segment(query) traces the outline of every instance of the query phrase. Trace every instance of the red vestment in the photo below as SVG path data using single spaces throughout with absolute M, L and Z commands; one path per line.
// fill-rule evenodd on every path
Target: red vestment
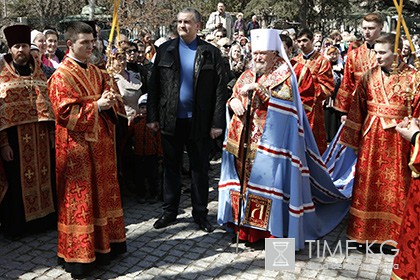
M 53 131 L 55 118 L 51 103 L 48 96 L 46 78 L 38 62 L 31 59 L 29 63 L 33 69 L 31 76 L 21 76 L 15 71 L 11 57 L 7 55 L 3 58 L 0 73 L 0 147 L 11 146 L 15 156 L 11 162 L 4 162 L 4 167 L 7 171 L 4 176 L 0 176 L 0 199 L 3 191 L 7 198 L 20 201 L 8 201 L 9 205 L 4 210 L 10 213 L 2 213 L 17 220 L 15 205 L 22 205 L 24 216 L 24 222 L 35 220 L 46 216 L 51 213 L 55 212 L 53 200 L 53 189 L 51 173 L 50 138 Z M 16 188 L 21 188 L 21 197 L 9 196 L 5 191 L 5 185 L 9 185 L 9 192 L 16 192 Z M 17 225 L 20 221 L 15 220 L 11 222 Z M 6 222 L 3 222 L 3 227 L 7 227 Z M 3 180 L 7 179 L 8 183 Z
M 401 226 L 400 235 L 397 247 L 399 251 L 397 256 L 394 259 L 394 266 L 391 278 L 395 280 L 416 280 L 420 279 L 420 176 L 420 152 L 419 154 L 420 143 L 419 134 L 416 138 L 416 143 L 414 147 L 409 165 L 413 173 L 413 177 L 411 181 L 410 188 L 408 193 L 406 206 Z
M 87 64 L 87 69 L 83 68 L 72 59 L 67 57 L 49 80 L 50 97 L 57 116 L 56 135 L 56 163 L 58 206 L 58 256 L 68 263 L 92 263 L 96 258 L 96 253 L 105 254 L 111 253 L 111 245 L 121 245 L 125 248 L 125 233 L 119 185 L 117 179 L 117 172 L 115 150 L 114 129 L 115 112 L 111 110 L 99 112 L 97 102 L 103 92 L 110 87 L 99 68 L 91 64 Z
M 312 75 L 310 71 L 308 66 L 297 62 L 292 60 L 292 64 L 294 68 L 295 74 L 297 78 L 299 92 L 302 102 L 306 114 L 308 119 L 312 114 L 312 110 L 314 105 L 315 99 L 315 87 L 313 81 Z
M 340 140 L 343 144 L 358 150 L 358 157 L 347 234 L 350 239 L 363 243 L 367 240 L 382 242 L 388 240 L 397 240 L 403 215 L 410 178 L 408 163 L 410 148 L 410 143 L 402 139 L 395 129 L 398 121 L 408 115 L 404 93 L 407 88 L 413 88 L 413 81 L 416 75 L 415 71 L 405 64 L 400 63 L 401 75 L 386 75 L 379 66 L 367 71 L 361 78 L 355 91 L 346 122 Z M 411 104 L 415 116 L 418 116 L 418 97 L 415 97 Z
M 309 59 L 304 59 L 303 54 L 300 54 L 292 59 L 294 61 L 306 65 L 309 69 L 312 75 L 315 91 L 314 103 L 309 114 L 307 114 L 309 123 L 311 127 L 321 156 L 327 147 L 327 138 L 324 119 L 324 110 L 322 104 L 327 97 L 331 96 L 334 90 L 334 82 L 331 64 L 323 55 L 318 52 L 314 52 Z M 306 105 L 304 110 L 308 111 Z
M 334 108 L 339 111 L 346 113 L 348 113 L 351 104 L 352 98 L 353 93 L 356 87 L 357 83 L 363 74 L 368 70 L 376 66 L 377 62 L 375 52 L 373 49 L 368 49 L 367 45 L 366 43 L 348 53 L 344 71 L 343 79 L 335 100 Z
M 129 135 L 134 134 L 134 154 L 138 156 L 151 156 L 149 155 L 163 156 L 161 141 L 161 136 L 160 131 L 156 132 L 149 128 L 146 124 L 146 117 L 139 114 L 135 116 L 130 125 L 129 128 L 133 132 Z

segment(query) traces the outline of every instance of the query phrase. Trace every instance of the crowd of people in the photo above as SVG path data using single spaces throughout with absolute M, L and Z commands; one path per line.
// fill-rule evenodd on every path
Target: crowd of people
M 317 239 L 328 233 L 349 213 L 347 236 L 362 246 L 374 241 L 379 245 L 390 240 L 398 242 L 380 247 L 390 251 L 396 246 L 400 251 L 394 262 L 400 266 L 392 272 L 393 279 L 420 279 L 419 259 L 420 251 L 418 201 L 419 197 L 418 132 L 420 75 L 414 67 L 416 57 L 407 39 L 400 40 L 393 34 L 381 32 L 384 24 L 382 16 L 376 13 L 367 14 L 361 21 L 362 37 L 334 30 L 327 35 L 304 28 L 293 34 L 286 30 L 262 29 L 255 14 L 247 24 L 240 12 L 235 22 L 223 3 L 218 3 L 216 11 L 210 14 L 204 26 L 200 12 L 190 7 L 178 12 L 176 34 L 154 40 L 151 32 L 144 30 L 137 39 L 118 34 L 114 47 L 102 39 L 94 22 L 75 22 L 68 24 L 64 33 L 67 50 L 58 49 L 59 34 L 55 29 L 33 30 L 27 25 L 13 25 L 3 29 L 9 52 L 2 56 L 0 67 L 0 229 L 4 236 L 13 240 L 31 232 L 54 228 L 58 231 L 58 263 L 75 277 L 85 277 L 94 264 L 108 264 L 114 256 L 127 251 L 121 197 L 121 192 L 132 191 L 140 203 L 156 203 L 163 200 L 163 212 L 153 225 L 157 230 L 176 223 L 180 203 L 184 150 L 188 156 L 191 190 L 192 216 L 198 228 L 209 233 L 215 229 L 208 219 L 209 169 L 211 160 L 222 159 L 218 222 L 237 234 L 238 240 L 252 247 L 266 238 L 286 236 L 296 238 L 296 249 L 304 248 L 304 239 Z M 332 153 L 335 161 L 348 168 L 342 172 L 329 167 Z M 340 186 L 332 177 L 345 174 L 352 179 Z M 105 47 L 112 49 L 108 57 Z M 352 164 L 350 158 L 358 159 Z

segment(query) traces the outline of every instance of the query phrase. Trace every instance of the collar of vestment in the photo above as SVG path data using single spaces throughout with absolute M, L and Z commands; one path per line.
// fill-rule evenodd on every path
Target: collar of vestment
M 16 64 L 13 60 L 13 67 L 14 67 L 17 74 L 21 76 L 30 76 L 32 73 L 32 68 L 30 63 L 29 62 L 23 65 L 19 64 Z
M 281 57 L 276 57 L 274 64 L 270 71 L 267 73 L 265 73 L 259 77 L 257 77 L 256 73 L 251 70 L 245 71 L 241 78 L 237 82 L 238 86 L 241 84 L 247 84 L 255 82 L 259 78 L 258 81 L 261 85 L 270 90 L 275 88 L 279 85 L 283 83 L 284 81 L 290 77 L 291 73 L 290 69 Z
M 368 49 L 373 50 L 374 48 L 375 43 L 371 44 L 370 44 L 366 42 L 366 45 Z
M 34 65 L 32 76 L 22 76 L 18 74 L 13 66 L 12 60 L 10 55 L 5 55 L 5 63 L 0 72 L 0 113 L 2 120 L 0 123 L 0 131 L 15 126 L 22 124 L 44 121 L 54 121 L 55 119 L 48 93 L 45 74 L 42 70 L 38 61 L 33 61 Z
M 391 70 L 386 80 L 383 79 L 384 68 L 377 66 L 366 72 L 365 76 L 369 90 L 375 91 L 375 99 L 367 102 L 368 114 L 374 116 L 375 118 L 379 118 L 382 128 L 387 129 L 395 127 L 397 124 L 397 120 L 400 120 L 409 114 L 407 112 L 406 102 L 403 100 L 406 94 L 405 92 L 406 88 L 411 88 L 416 78 L 415 70 L 410 67 L 405 63 L 401 62 L 398 67 L 398 73 L 396 74 Z M 370 129 L 370 124 L 365 128 Z M 364 135 L 367 131 L 362 131 Z
M 310 57 L 315 53 L 315 50 L 312 50 L 311 52 L 307 54 L 303 54 L 303 58 L 306 60 L 311 58 Z
M 84 69 L 87 69 L 87 65 L 88 66 L 86 62 L 82 62 L 82 61 L 69 54 L 67 56 L 74 60 L 76 63 Z
M 390 70 L 387 69 L 383 67 L 381 67 L 382 73 L 383 71 L 385 75 L 386 74 L 388 77 L 391 73 Z

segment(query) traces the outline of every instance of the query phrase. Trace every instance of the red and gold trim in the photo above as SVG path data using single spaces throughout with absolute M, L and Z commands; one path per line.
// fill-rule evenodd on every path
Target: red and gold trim
M 49 131 L 47 123 L 24 124 L 17 127 L 19 146 L 20 173 L 23 201 L 26 221 L 34 220 L 45 216 L 55 211 L 53 201 L 53 196 L 51 186 L 51 172 Z

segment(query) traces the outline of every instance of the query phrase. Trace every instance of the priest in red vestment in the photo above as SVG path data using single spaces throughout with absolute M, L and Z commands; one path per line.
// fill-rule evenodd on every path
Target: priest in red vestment
M 364 44 L 348 53 L 344 71 L 343 79 L 335 101 L 334 108 L 339 111 L 347 114 L 351 104 L 352 96 L 358 82 L 363 74 L 368 70 L 376 66 L 376 57 L 374 49 L 373 49 L 375 41 L 380 35 L 384 22 L 382 16 L 376 13 L 370 13 L 363 18 L 362 27 L 365 40 Z
M 349 218 L 347 234 L 349 238 L 360 243 L 377 241 L 379 243 L 389 240 L 398 240 L 410 179 L 410 171 L 408 167 L 410 143 L 402 140 L 400 135 L 395 130 L 396 125 L 406 116 L 411 107 L 414 116 L 418 116 L 418 95 L 414 95 L 412 100 L 407 101 L 407 89 L 413 93 L 417 91 L 419 77 L 417 72 L 401 61 L 396 69 L 392 69 L 394 54 L 395 34 L 385 34 L 376 40 L 375 48 L 378 66 L 367 71 L 361 78 L 355 91 L 347 120 L 341 136 L 340 142 L 358 151 L 358 155 L 352 201 Z
M 332 94 L 334 90 L 334 82 L 331 64 L 329 62 L 322 54 L 314 50 L 313 43 L 313 33 L 308 29 L 302 29 L 297 36 L 297 42 L 302 52 L 291 60 L 307 66 L 311 72 L 315 88 L 314 104 L 310 109 L 305 106 L 305 111 L 311 111 L 307 114 L 309 123 L 311 127 L 321 156 L 327 147 L 327 137 L 324 119 L 324 112 L 322 104 L 324 100 Z
M 401 227 L 400 237 L 399 237 L 397 247 L 399 251 L 394 260 L 394 264 L 391 278 L 394 280 L 399 280 L 403 279 L 408 280 L 413 280 L 420 279 L 420 155 L 419 151 L 420 145 L 420 135 L 419 120 L 414 118 L 410 121 L 406 117 L 403 122 L 399 123 L 396 128 L 403 138 L 411 142 L 412 146 L 412 152 L 409 166 L 412 172 L 412 177 L 405 210 Z
M 92 28 L 84 22 L 74 22 L 69 25 L 65 34 L 65 38 L 69 51 L 67 57 L 49 80 L 49 94 L 57 117 L 56 136 L 56 151 L 57 165 L 56 169 L 58 200 L 58 254 L 59 262 L 74 277 L 83 277 L 89 272 L 93 263 L 102 264 L 108 264 L 111 257 L 126 251 L 126 240 L 120 192 L 117 177 L 114 134 L 116 115 L 112 107 L 115 101 L 115 96 L 110 89 L 109 81 L 105 80 L 101 70 L 88 62 L 93 48 L 94 41 Z
M 53 150 L 55 117 L 48 94 L 46 78 L 41 68 L 39 61 L 33 59 L 30 53 L 30 27 L 25 25 L 14 25 L 3 29 L 11 53 L 4 56 L 1 62 L 0 71 L 0 146 L 4 176 L 0 176 L 0 215 L 1 231 L 8 237 L 14 239 L 30 231 L 56 227 L 56 218 L 54 202 L 54 163 Z
M 290 61 L 294 69 L 295 74 L 297 78 L 299 92 L 303 107 L 305 110 L 306 115 L 308 119 L 312 116 L 312 109 L 314 105 L 315 99 L 315 87 L 313 81 L 312 75 L 307 65 L 294 61 Z M 291 58 L 293 49 L 293 42 L 289 35 L 280 34 L 281 41 L 283 42 L 283 45 L 288 58 Z

